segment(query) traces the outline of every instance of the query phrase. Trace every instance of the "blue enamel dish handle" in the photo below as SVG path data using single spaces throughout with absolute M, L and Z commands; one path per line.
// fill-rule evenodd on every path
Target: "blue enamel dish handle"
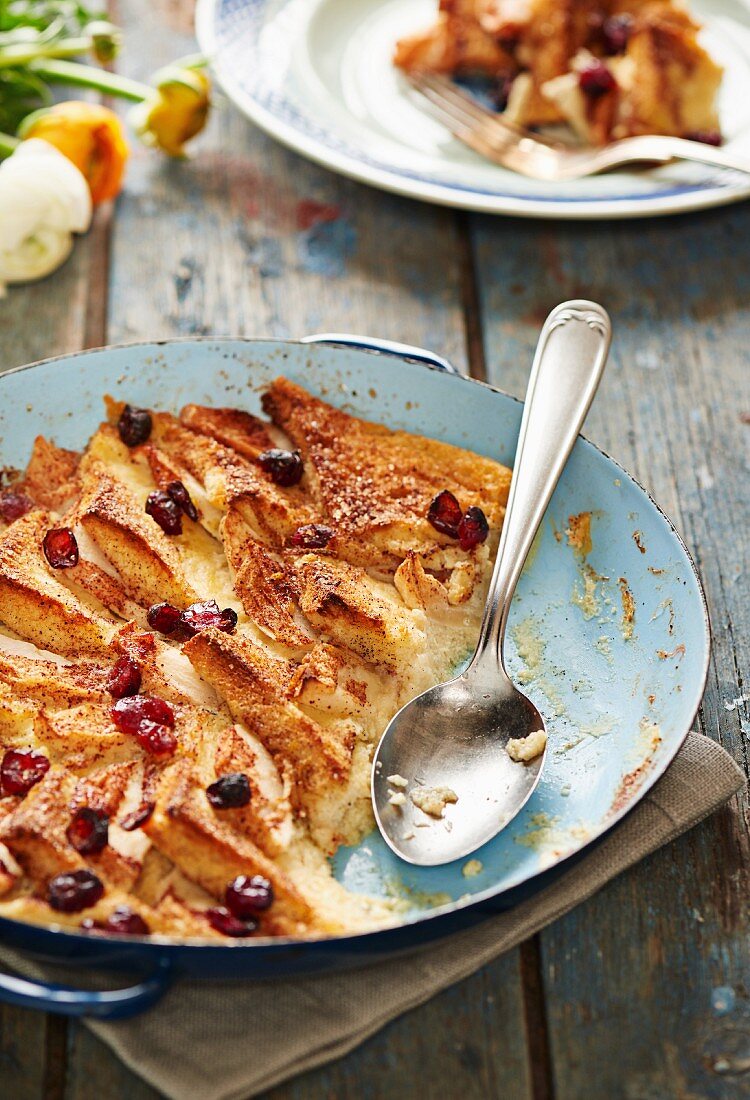
M 88 991 L 62 985 L 0 973 L 0 1001 L 25 1008 L 37 1009 L 55 1014 L 79 1017 L 83 1016 L 104 1019 L 121 1019 L 140 1013 L 157 1002 L 166 991 L 170 983 L 170 965 L 167 960 L 160 960 L 155 972 L 137 984 L 120 989 L 101 991 Z
M 316 343 L 348 346 L 423 362 L 451 374 L 459 374 L 457 368 L 446 359 L 425 349 L 393 341 L 340 333 L 326 333 L 302 337 L 300 343 Z

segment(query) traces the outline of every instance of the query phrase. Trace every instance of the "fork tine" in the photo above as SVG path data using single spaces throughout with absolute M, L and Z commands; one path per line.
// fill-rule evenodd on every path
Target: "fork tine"
M 409 73 L 409 78 L 431 88 L 440 94 L 447 100 L 465 110 L 475 118 L 483 120 L 497 118 L 494 114 L 482 106 L 472 97 L 460 91 L 452 81 L 444 75 L 427 72 L 422 72 L 413 75 Z
M 424 105 L 426 112 L 442 124 L 452 135 L 486 159 L 502 167 L 516 170 L 508 161 L 509 155 L 513 153 L 511 148 L 502 151 L 480 135 L 476 127 L 472 128 L 459 121 L 440 104 L 426 97 L 426 101 Z
M 461 110 L 472 122 L 493 127 L 504 134 L 509 133 L 520 139 L 524 138 L 549 148 L 560 148 L 560 143 L 543 137 L 507 120 L 476 102 L 473 97 L 457 88 L 449 78 L 438 74 L 422 72 L 408 75 L 408 79 L 416 89 L 425 94 L 428 87 L 435 96 L 439 96 L 457 109 Z
M 496 146 L 502 151 L 518 143 L 518 136 L 501 128 L 495 133 L 488 133 L 484 120 L 476 120 L 462 108 L 462 106 L 444 98 L 440 92 L 427 85 L 418 87 L 419 92 L 433 108 L 433 114 L 439 113 L 442 121 L 452 132 L 463 139 L 469 134 L 482 141 L 488 147 Z M 459 127 L 462 132 L 458 133 Z
M 447 110 L 444 105 L 434 101 L 426 96 L 425 110 L 446 128 L 455 137 L 485 158 L 503 167 L 509 167 L 503 154 L 489 142 L 483 139 L 476 129 L 466 125 Z
M 462 138 L 467 135 L 476 135 L 476 128 L 451 106 L 433 95 L 429 89 L 419 89 L 425 100 L 424 107 L 430 114 L 444 125 L 451 133 Z
M 424 95 L 448 109 L 458 117 L 462 117 L 465 122 L 474 126 L 478 123 L 484 125 L 490 119 L 494 120 L 491 114 L 478 106 L 472 99 L 459 93 L 447 79 L 443 80 L 429 73 L 422 74 L 408 74 L 408 78 L 415 88 Z
M 446 76 L 438 74 L 430 74 L 431 82 L 436 91 L 441 92 L 456 103 L 460 103 L 478 119 L 495 127 L 509 131 L 518 137 L 526 139 L 550 148 L 560 148 L 560 142 L 547 138 L 505 118 L 503 114 L 490 110 L 478 102 L 473 96 L 457 87 L 454 82 Z

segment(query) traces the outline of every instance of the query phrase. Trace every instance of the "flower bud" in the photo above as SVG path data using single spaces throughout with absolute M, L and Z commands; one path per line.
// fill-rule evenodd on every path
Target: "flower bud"
M 91 38 L 91 51 L 94 58 L 103 65 L 110 62 L 119 54 L 123 39 L 122 33 L 116 25 L 105 20 L 95 20 L 86 25 L 83 33 Z
M 207 73 L 202 69 L 196 69 L 174 65 L 160 70 L 154 77 L 155 88 L 153 95 L 131 110 L 130 121 L 144 142 L 149 145 L 158 147 L 171 156 L 180 157 L 185 155 L 184 144 L 205 128 L 209 113 L 211 84 Z

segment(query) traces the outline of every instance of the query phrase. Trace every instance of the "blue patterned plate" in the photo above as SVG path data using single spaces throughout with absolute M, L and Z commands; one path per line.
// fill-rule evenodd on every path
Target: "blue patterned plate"
M 198 0 L 196 27 L 202 49 L 211 57 L 218 81 L 240 110 L 265 131 L 301 154 L 347 176 L 406 196 L 472 210 L 532 217 L 580 219 L 654 216 L 721 205 L 750 197 L 750 185 L 741 173 L 689 164 L 671 165 L 657 169 L 615 172 L 565 184 L 531 181 L 487 162 L 457 141 L 421 108 L 390 61 L 394 44 L 399 37 L 430 24 L 436 14 L 437 0 Z M 726 68 L 720 106 L 722 126 L 730 149 L 750 155 L 750 10 L 744 0 L 694 0 L 691 7 L 706 26 L 704 41 L 711 52 Z

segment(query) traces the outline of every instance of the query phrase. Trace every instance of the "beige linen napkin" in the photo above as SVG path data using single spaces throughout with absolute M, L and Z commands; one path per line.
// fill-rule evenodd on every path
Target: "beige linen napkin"
M 188 981 L 177 983 L 153 1010 L 135 1019 L 111 1023 L 89 1021 L 88 1025 L 132 1069 L 173 1100 L 246 1100 L 290 1077 L 344 1055 L 394 1018 L 468 975 L 589 898 L 613 877 L 702 820 L 742 787 L 745 776 L 719 744 L 693 732 L 660 782 L 608 837 L 558 881 L 518 907 L 405 957 L 341 974 L 264 982 L 223 983 Z M 7 950 L 0 950 L 0 959 L 24 973 L 39 976 L 48 972 Z

